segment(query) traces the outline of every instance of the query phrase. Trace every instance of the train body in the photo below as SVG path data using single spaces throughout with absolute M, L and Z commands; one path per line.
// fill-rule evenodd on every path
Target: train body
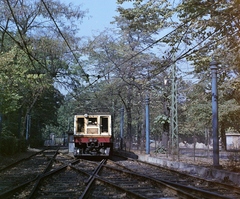
M 75 157 L 94 156 L 102 156 L 107 157 L 111 154 L 113 146 L 112 138 L 111 115 L 106 113 L 107 114 L 95 114 L 75 115 L 74 118 L 74 155 Z

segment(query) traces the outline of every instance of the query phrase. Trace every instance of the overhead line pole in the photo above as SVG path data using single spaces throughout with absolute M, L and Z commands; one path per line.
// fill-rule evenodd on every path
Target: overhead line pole
M 121 111 L 121 115 L 120 130 L 120 149 L 123 150 L 123 141 L 124 127 L 124 109 L 122 106 Z
M 218 69 L 216 60 L 215 62 L 213 59 L 210 63 L 210 67 L 212 75 L 212 121 L 213 139 L 213 166 L 216 167 L 221 167 L 221 165 L 219 163 L 219 148 L 218 127 L 218 99 L 217 80 L 217 69 Z
M 172 81 L 171 98 L 171 153 L 174 159 L 176 154 L 178 159 L 179 159 L 179 151 L 178 134 L 178 120 L 177 103 L 177 81 L 176 74 L 176 65 L 175 63 L 171 65 Z
M 147 94 L 145 100 L 146 106 L 145 113 L 146 117 L 145 115 L 146 121 L 146 154 L 150 154 L 150 128 L 149 113 L 149 107 L 150 99 L 148 95 Z

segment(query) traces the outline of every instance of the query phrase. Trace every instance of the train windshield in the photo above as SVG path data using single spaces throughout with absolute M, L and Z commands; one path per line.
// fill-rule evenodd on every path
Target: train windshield
M 88 125 L 97 125 L 97 118 L 89 118 L 88 121 Z

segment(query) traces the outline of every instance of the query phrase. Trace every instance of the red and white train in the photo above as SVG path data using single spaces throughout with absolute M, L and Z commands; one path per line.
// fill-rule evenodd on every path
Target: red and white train
M 112 138 L 111 115 L 107 113 L 105 114 L 95 114 L 75 115 L 74 118 L 74 132 L 73 136 L 74 140 L 74 156 L 76 157 L 91 156 L 103 156 L 107 157 L 111 154 L 113 146 Z

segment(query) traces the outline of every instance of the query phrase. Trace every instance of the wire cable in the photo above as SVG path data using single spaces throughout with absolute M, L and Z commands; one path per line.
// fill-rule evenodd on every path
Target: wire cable
M 85 75 L 82 75 L 86 77 L 87 82 L 89 82 L 89 76 L 83 69 L 83 68 L 79 62 L 79 61 L 76 55 L 73 51 L 67 40 L 63 34 L 55 20 L 50 11 L 48 7 L 44 1 L 45 0 L 41 0 L 51 19 L 55 25 L 62 38 L 63 38 L 66 44 L 72 53 L 76 61 L 79 65 L 81 68 L 81 72 Z
M 175 32 L 181 28 L 185 26 L 190 22 L 203 14 L 210 9 L 206 8 L 206 9 L 199 13 L 195 16 L 187 20 L 182 24 L 181 24 L 171 31 L 162 37 L 153 42 L 144 48 L 140 51 L 136 53 L 132 56 L 128 58 L 119 64 L 117 64 L 112 60 L 110 58 L 110 60 L 115 66 L 119 71 L 121 66 L 128 62 L 134 58 L 141 54 L 148 49 L 152 47 L 163 40 L 164 39 L 171 35 Z M 188 53 L 192 51 L 198 46 L 206 40 L 204 40 L 194 46 L 194 47 L 190 49 L 186 52 L 180 56 L 176 58 L 175 57 L 175 61 L 174 59 L 173 61 L 171 56 L 171 61 L 158 72 L 160 72 L 171 66 L 171 65 L 184 58 L 188 55 Z M 216 5 L 217 3 L 216 1 L 212 6 Z M 111 69 L 113 70 L 107 71 L 110 72 L 116 69 Z M 103 77 L 107 74 L 105 74 L 100 77 Z

